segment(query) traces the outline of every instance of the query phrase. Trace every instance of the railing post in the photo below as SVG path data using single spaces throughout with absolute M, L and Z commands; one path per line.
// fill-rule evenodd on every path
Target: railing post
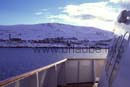
M 96 81 L 96 76 L 95 65 L 95 61 L 96 60 L 92 59 L 92 67 L 93 79 L 94 84 Z
M 80 60 L 76 60 L 78 61 L 77 69 L 78 67 L 77 72 L 77 83 L 81 82 L 79 80 L 80 76 L 79 78 L 80 74 L 79 76 L 80 72 L 79 74 L 80 70 Z
M 56 74 L 55 78 L 56 82 L 55 80 L 56 84 L 57 86 L 58 81 L 58 77 L 57 79 L 58 75 L 58 68 L 56 63 L 55 66 L 55 76 Z
M 15 85 L 15 87 L 20 87 L 20 82 L 18 80 Z
M 37 87 L 40 87 L 39 83 L 39 79 L 38 72 L 36 72 L 36 76 L 37 82 Z

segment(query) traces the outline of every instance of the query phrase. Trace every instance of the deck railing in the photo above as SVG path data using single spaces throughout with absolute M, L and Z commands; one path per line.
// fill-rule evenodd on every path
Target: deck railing
M 63 86 L 67 84 L 74 83 L 86 83 L 93 82 L 93 83 L 98 81 L 101 74 L 101 72 L 104 66 L 104 63 L 105 59 L 98 58 L 94 59 L 82 58 L 76 59 L 72 59 L 68 58 L 70 59 L 65 59 L 50 65 L 44 67 L 18 76 L 0 82 L 0 87 L 52 87 Z

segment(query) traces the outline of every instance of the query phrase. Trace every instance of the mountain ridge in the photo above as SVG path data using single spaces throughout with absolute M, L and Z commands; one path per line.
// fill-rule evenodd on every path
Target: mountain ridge
M 112 37 L 112 33 L 104 30 L 101 30 L 97 28 L 91 27 L 77 26 L 64 24 L 56 23 L 43 23 L 41 24 L 25 25 L 18 25 L 0 26 L 0 40 L 10 40 L 12 38 L 24 40 L 26 41 L 31 40 L 39 41 L 39 39 L 41 43 L 41 39 L 42 40 L 46 40 L 47 39 L 52 40 L 49 42 L 51 42 L 58 39 L 59 41 L 59 39 L 63 41 L 63 40 L 66 41 L 66 40 L 71 42 L 73 41 L 73 42 L 78 42 L 89 41 L 93 42 L 91 41 L 97 41 L 110 40 Z M 76 40 L 78 41 L 74 40 L 72 40 L 72 38 L 78 39 Z M 42 41 L 43 42 L 45 41 Z

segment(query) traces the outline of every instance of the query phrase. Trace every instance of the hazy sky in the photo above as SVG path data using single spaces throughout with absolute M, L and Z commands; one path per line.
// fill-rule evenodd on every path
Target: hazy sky
M 107 29 L 112 28 L 119 12 L 121 8 L 120 7 L 121 0 L 5 0 L 0 0 L 0 25 L 5 25 L 24 24 L 29 24 L 42 23 L 55 22 L 68 24 L 79 25 L 88 26 L 92 26 Z M 127 0 L 122 0 L 123 1 L 129 1 Z

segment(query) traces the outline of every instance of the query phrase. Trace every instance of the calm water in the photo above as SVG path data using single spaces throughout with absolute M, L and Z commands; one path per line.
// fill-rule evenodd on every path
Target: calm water
M 105 49 L 87 49 L 83 48 L 79 49 L 67 48 L 0 48 L 0 80 L 1 80 L 17 75 L 27 72 L 31 70 L 33 70 L 44 66 L 55 62 L 59 60 L 61 60 L 65 58 L 105 58 L 107 54 L 107 50 Z

